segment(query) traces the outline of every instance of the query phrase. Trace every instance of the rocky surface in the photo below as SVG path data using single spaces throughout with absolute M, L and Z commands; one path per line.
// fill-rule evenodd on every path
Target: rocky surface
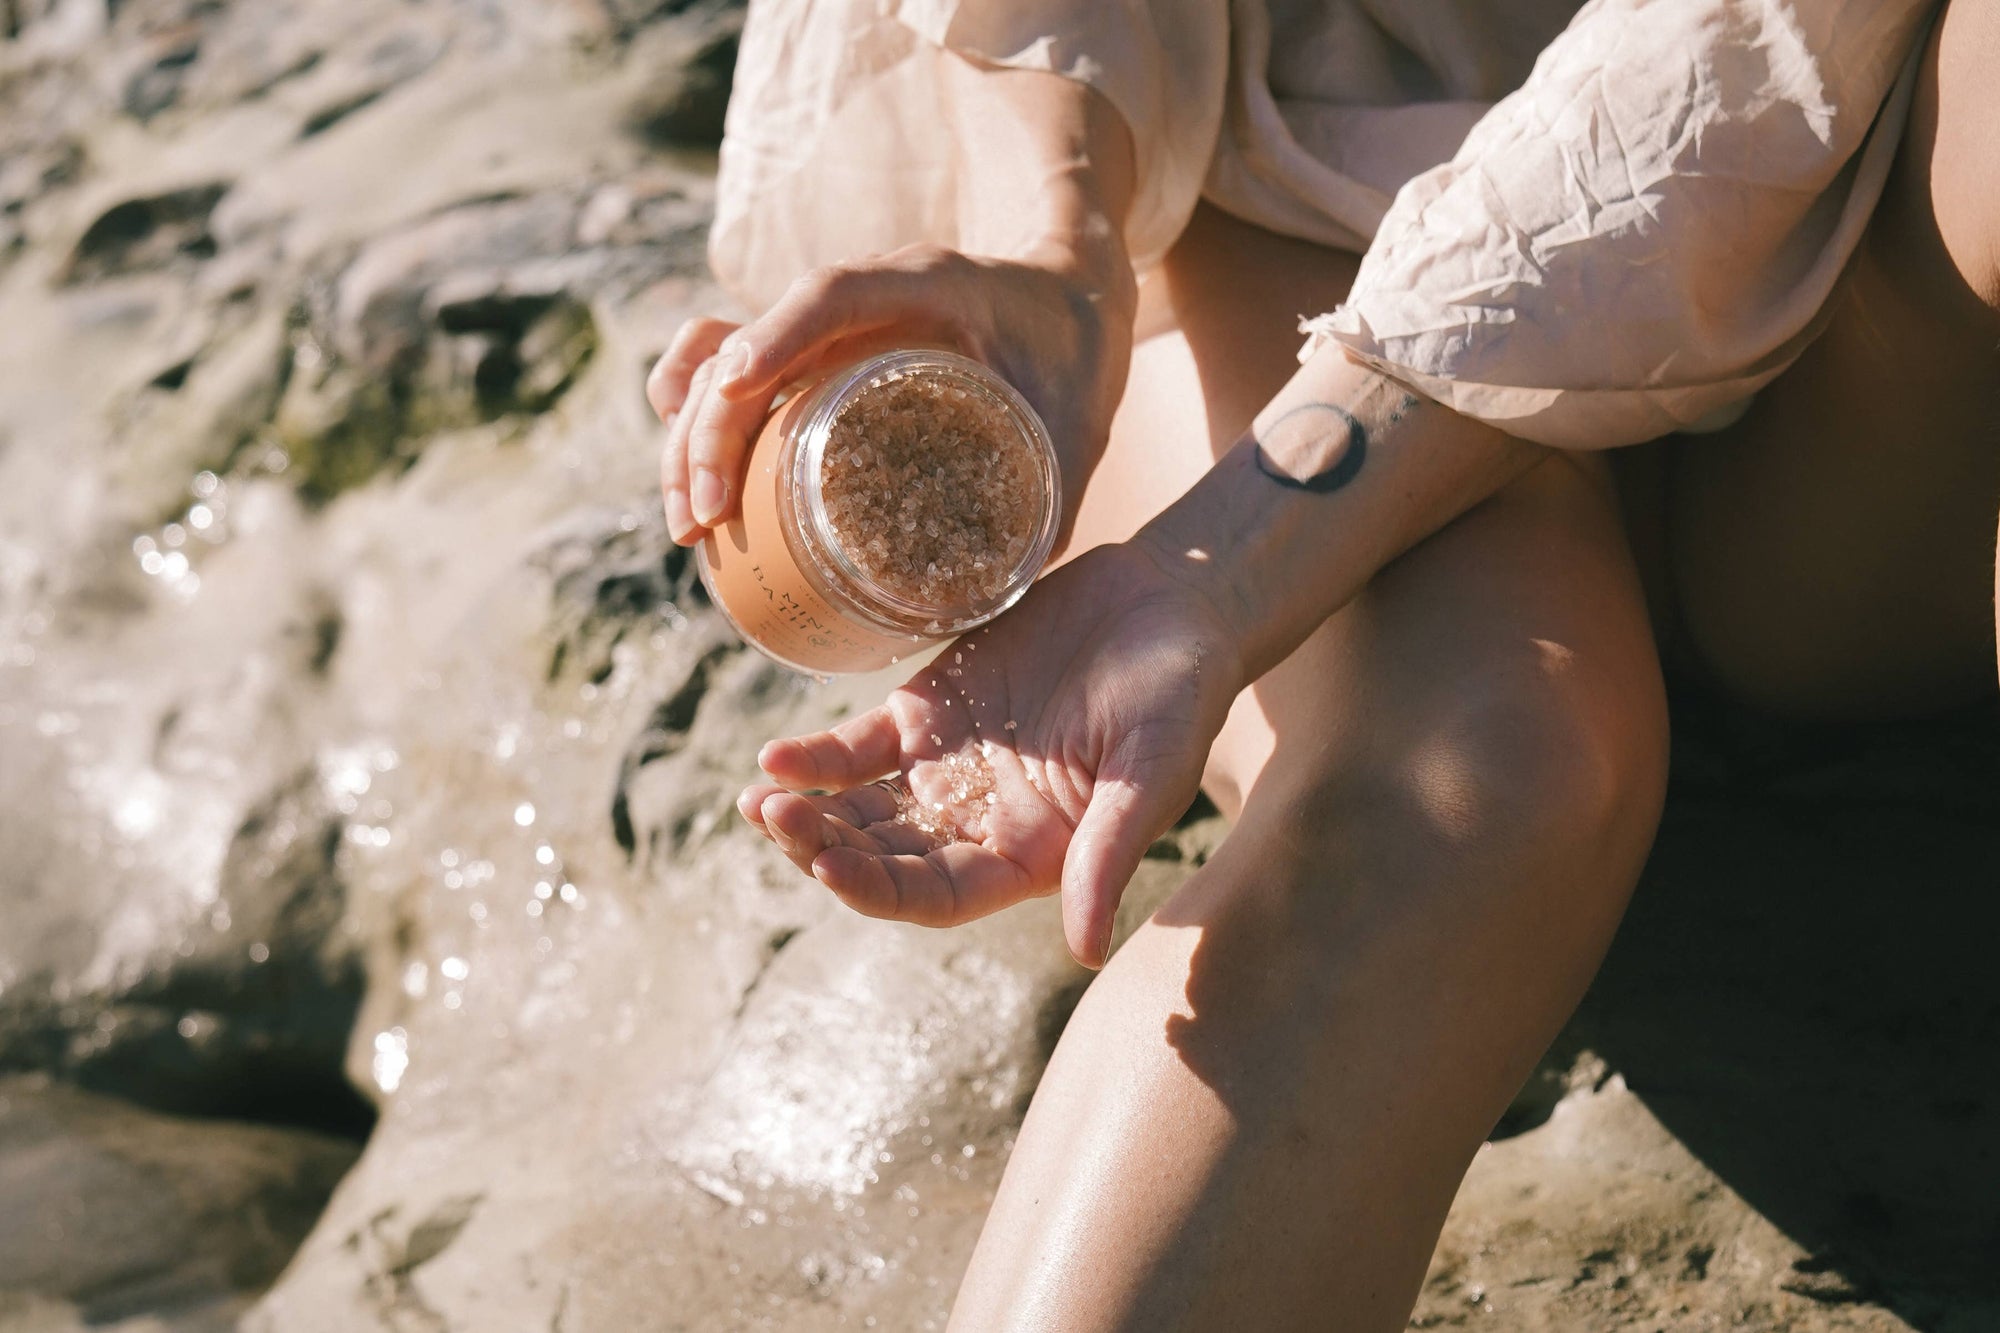
M 0 903 L 0 1330 L 514 1330 L 938 1328 L 1029 1094 L 1081 985 L 1046 901 L 943 935 L 852 918 L 735 824 L 729 803 L 762 739 L 862 704 L 880 681 L 822 687 L 781 673 L 734 644 L 661 532 L 642 372 L 682 316 L 722 305 L 700 274 L 712 158 L 738 14 L 710 0 L 0 0 Z M 1781 733 L 1690 703 L 1661 846 L 1605 977 L 1469 1177 L 1416 1314 L 1417 1327 L 1971 1330 L 1998 1326 L 1994 1044 L 2000 1008 L 1982 953 L 1999 913 L 2000 731 L 1990 716 L 1842 737 Z M 1225 832 L 1212 817 L 1185 825 L 1145 865 L 1124 925 L 1169 894 Z

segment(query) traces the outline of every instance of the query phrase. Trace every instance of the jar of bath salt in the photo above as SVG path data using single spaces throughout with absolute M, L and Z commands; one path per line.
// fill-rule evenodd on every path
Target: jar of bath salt
M 872 356 L 799 389 L 774 410 L 751 447 L 738 514 L 703 540 L 698 555 L 700 574 L 714 602 L 746 640 L 782 664 L 819 676 L 876 670 L 989 621 L 1020 598 L 1046 563 L 1054 542 L 1060 503 L 1057 464 L 1048 431 L 1026 399 L 991 370 L 963 356 L 936 350 L 899 350 Z

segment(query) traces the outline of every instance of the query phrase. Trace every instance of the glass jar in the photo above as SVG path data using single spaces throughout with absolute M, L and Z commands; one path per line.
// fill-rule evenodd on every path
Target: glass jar
M 799 389 L 774 409 L 751 446 L 738 513 L 703 539 L 698 552 L 699 573 L 715 604 L 747 641 L 781 664 L 816 675 L 874 671 L 991 620 L 1020 598 L 1041 571 L 1052 549 L 1060 511 L 1059 481 L 1052 441 L 1037 413 L 1017 391 L 985 366 L 955 353 L 928 349 L 893 351 L 869 357 Z M 1006 438 L 998 443 L 1022 449 L 1027 465 L 1015 471 L 1035 493 L 1019 497 L 1028 524 L 1026 548 L 978 595 L 939 605 L 916 599 L 868 573 L 831 520 L 824 483 L 826 453 L 837 421 L 872 389 L 916 378 L 959 403 L 971 405 Z

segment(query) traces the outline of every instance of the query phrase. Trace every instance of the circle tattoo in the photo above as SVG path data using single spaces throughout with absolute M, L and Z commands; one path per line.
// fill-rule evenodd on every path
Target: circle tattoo
M 1274 439 L 1292 423 L 1308 414 L 1331 413 L 1345 428 L 1346 442 L 1333 462 L 1318 472 L 1302 478 L 1289 474 L 1272 461 L 1261 438 L 1253 438 L 1253 457 L 1258 470 L 1271 480 L 1287 488 L 1320 494 L 1337 491 L 1352 481 L 1360 471 L 1366 458 L 1366 431 L 1354 415 L 1338 405 L 1327 403 L 1310 403 L 1292 409 L 1275 421 L 1265 434 Z M 1298 421 L 1289 428 L 1295 431 L 1310 431 L 1310 423 Z

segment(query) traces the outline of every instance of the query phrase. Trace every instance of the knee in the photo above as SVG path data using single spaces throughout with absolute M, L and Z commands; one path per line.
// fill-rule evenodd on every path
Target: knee
M 1651 664 L 1622 681 L 1583 666 L 1558 645 L 1540 644 L 1533 669 L 1502 675 L 1461 693 L 1423 725 L 1405 726 L 1357 754 L 1329 754 L 1318 781 L 1298 784 L 1290 817 L 1308 863 L 1324 866 L 1358 853 L 1404 866 L 1411 882 L 1395 892 L 1476 892 L 1482 884 L 1506 885 L 1529 873 L 1583 881 L 1600 874 L 1635 873 L 1657 825 L 1666 782 L 1667 732 L 1663 688 Z
M 1666 746 L 1664 707 L 1657 684 L 1616 693 L 1564 663 L 1547 667 L 1537 680 L 1495 682 L 1468 693 L 1428 734 L 1423 734 L 1376 779 L 1448 853 L 1473 857 L 1601 852 L 1631 828 L 1649 839 L 1664 791 Z
M 1653 840 L 1665 789 L 1667 743 L 1664 700 L 1657 671 L 1622 687 L 1558 670 L 1530 681 L 1502 680 L 1467 691 L 1427 725 L 1360 747 L 1324 747 L 1317 780 L 1302 780 L 1306 760 L 1284 744 L 1255 788 L 1235 829 L 1193 896 L 1161 916 L 1166 922 L 1197 921 L 1211 929 L 1210 986 L 1234 985 L 1236 999 L 1256 1013 L 1305 1012 L 1335 992 L 1382 983 L 1416 968 L 1488 967 L 1495 956 L 1552 957 L 1583 969 L 1571 979 L 1581 987 L 1620 915 Z

